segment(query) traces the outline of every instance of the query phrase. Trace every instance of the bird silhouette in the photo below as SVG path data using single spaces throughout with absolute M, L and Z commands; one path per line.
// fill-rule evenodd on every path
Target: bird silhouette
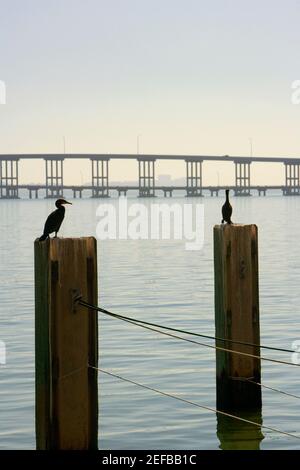
M 226 201 L 222 207 L 222 224 L 225 222 L 229 223 L 227 224 L 232 224 L 231 218 L 232 212 L 232 207 L 229 201 L 229 191 L 228 189 L 224 192 L 226 192 Z
M 65 209 L 64 204 L 73 204 L 63 199 L 59 199 L 55 202 L 55 206 L 58 208 L 50 214 L 47 219 L 45 223 L 43 235 L 39 238 L 39 241 L 43 241 L 47 239 L 51 233 L 55 232 L 55 239 L 57 236 L 57 234 L 64 219 L 65 213 Z

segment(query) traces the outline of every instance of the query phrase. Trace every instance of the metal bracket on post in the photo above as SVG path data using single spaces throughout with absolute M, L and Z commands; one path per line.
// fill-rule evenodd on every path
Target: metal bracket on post
M 71 289 L 70 294 L 71 292 L 71 299 L 72 311 L 75 315 L 77 313 L 78 303 L 82 298 L 82 295 L 79 289 Z

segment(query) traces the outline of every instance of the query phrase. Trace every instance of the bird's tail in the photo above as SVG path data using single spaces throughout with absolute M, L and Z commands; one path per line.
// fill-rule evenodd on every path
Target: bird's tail
M 48 236 L 45 234 L 43 234 L 39 239 L 39 241 L 43 241 L 47 239 Z

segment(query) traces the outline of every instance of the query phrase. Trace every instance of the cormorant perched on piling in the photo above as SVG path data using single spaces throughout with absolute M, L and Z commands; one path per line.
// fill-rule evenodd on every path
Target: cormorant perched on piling
M 229 201 L 229 191 L 227 188 L 226 193 L 226 201 L 222 207 L 222 224 L 225 222 L 229 223 L 227 224 L 232 224 L 231 218 L 232 212 L 232 207 Z
M 55 239 L 57 236 L 57 234 L 63 221 L 65 214 L 65 209 L 63 205 L 66 204 L 73 204 L 63 199 L 58 199 L 55 204 L 57 208 L 57 209 L 50 214 L 47 219 L 45 224 L 44 229 L 43 235 L 39 238 L 39 241 L 43 241 L 47 239 L 51 233 L 55 232 Z

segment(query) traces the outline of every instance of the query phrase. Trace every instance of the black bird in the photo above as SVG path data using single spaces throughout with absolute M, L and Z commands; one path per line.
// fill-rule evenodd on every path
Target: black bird
M 232 207 L 229 201 L 229 191 L 227 188 L 226 193 L 226 201 L 222 207 L 222 224 L 225 222 L 229 223 L 227 224 L 232 224 L 231 218 L 232 212 Z
M 47 219 L 45 223 L 43 235 L 39 238 L 39 241 L 43 241 L 47 239 L 51 233 L 55 232 L 55 239 L 57 236 L 57 234 L 64 219 L 65 213 L 65 209 L 64 204 L 73 204 L 69 202 L 68 202 L 64 199 L 58 199 L 55 204 L 57 208 L 57 209 L 50 214 Z

